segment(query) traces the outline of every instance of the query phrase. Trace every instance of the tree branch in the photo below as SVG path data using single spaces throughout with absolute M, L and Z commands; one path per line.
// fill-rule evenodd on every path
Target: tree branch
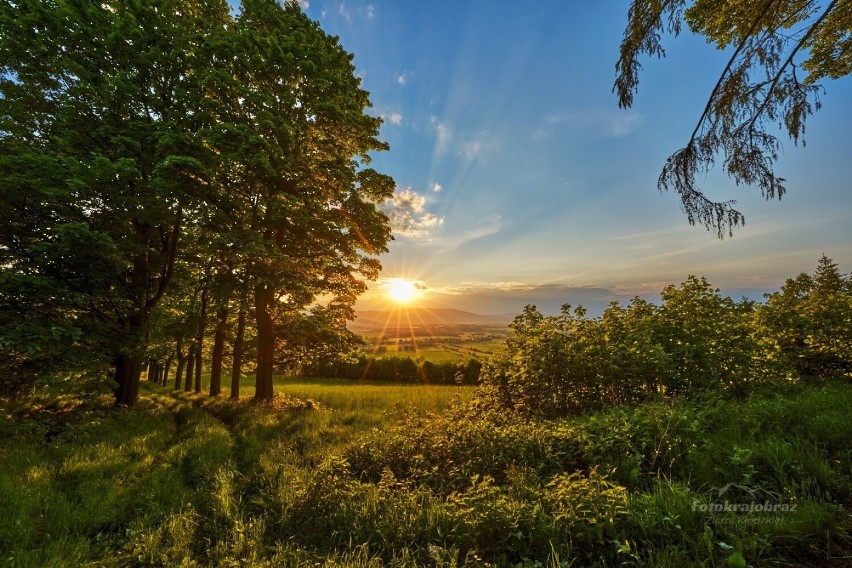
M 710 95 L 703 111 L 691 135 L 687 146 L 693 145 L 696 137 L 701 129 L 703 124 L 709 115 L 713 106 L 713 103 L 739 55 L 746 46 L 752 34 L 756 31 L 763 20 L 769 9 L 777 0 L 767 0 L 761 12 L 752 24 L 748 32 L 743 37 L 731 57 L 728 61 Z

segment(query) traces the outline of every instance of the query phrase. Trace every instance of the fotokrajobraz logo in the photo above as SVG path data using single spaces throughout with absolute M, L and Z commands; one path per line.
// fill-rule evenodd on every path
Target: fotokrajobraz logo
M 798 504 L 788 500 L 783 500 L 779 494 L 759 488 L 754 488 L 734 483 L 730 483 L 720 488 L 712 488 L 717 492 L 712 500 L 704 501 L 694 500 L 692 506 L 693 511 L 705 512 L 715 514 L 760 515 L 764 518 L 769 515 L 793 512 L 797 510 Z

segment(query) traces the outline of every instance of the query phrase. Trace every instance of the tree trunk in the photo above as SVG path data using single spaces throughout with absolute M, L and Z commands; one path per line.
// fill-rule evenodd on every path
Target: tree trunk
M 170 369 L 174 358 L 174 354 L 170 354 L 166 361 L 162 371 L 162 374 L 160 382 L 161 386 L 166 386 L 168 379 Z
M 257 327 L 257 337 L 258 341 L 257 349 L 256 385 L 255 400 L 270 400 L 273 396 L 273 379 L 274 335 L 273 320 L 270 312 L 274 297 L 274 291 L 266 285 L 260 284 L 255 287 L 255 312 Z
M 179 391 L 181 387 L 181 381 L 183 377 L 184 368 L 186 363 L 186 356 L 183 355 L 179 346 L 176 352 L 177 360 L 177 364 L 174 389 Z
M 116 356 L 115 365 L 114 379 L 118 386 L 115 391 L 116 403 L 117 406 L 132 406 L 138 401 L 139 387 L 143 363 L 143 358 L 140 356 L 134 356 L 126 354 Z
M 202 368 L 203 346 L 203 342 L 206 325 L 206 315 L 208 295 L 206 289 L 202 291 L 201 300 L 201 306 L 200 321 L 196 339 L 197 344 L 196 347 L 195 376 L 195 383 L 194 387 L 195 393 L 200 394 L 202 391 Z
M 240 382 L 242 368 L 242 364 L 244 345 L 243 347 L 247 313 L 245 293 L 243 291 L 240 303 L 238 316 L 237 329 L 233 349 L 233 355 L 231 379 L 231 390 L 230 399 L 239 399 Z
M 188 358 L 187 368 L 184 385 L 184 391 L 189 392 L 192 387 L 192 382 L 194 367 L 196 361 L 195 350 L 196 347 L 194 345 L 190 347 Z
M 221 392 L 222 363 L 226 330 L 228 315 L 228 308 L 227 303 L 223 303 L 217 313 L 217 323 L 215 331 L 213 348 L 212 353 L 210 383 L 210 396 L 219 396 Z
M 147 325 L 150 312 L 162 298 L 173 271 L 177 248 L 177 239 L 180 232 L 180 220 L 174 227 L 172 235 L 165 241 L 165 264 L 159 272 L 159 281 L 155 286 L 151 296 L 152 274 L 151 257 L 147 250 L 133 257 L 133 265 L 129 285 L 130 297 L 134 302 L 134 310 L 123 323 L 126 340 L 114 360 L 115 368 L 114 378 L 117 384 L 115 392 L 116 405 L 131 406 L 137 402 L 145 349 L 147 342 Z M 147 247 L 151 241 L 152 230 L 149 225 L 134 220 L 133 224 L 139 243 Z
M 194 388 L 194 392 L 198 394 L 202 392 L 202 357 L 203 355 L 200 346 L 196 349 L 195 356 L 195 365 Z
M 127 341 L 123 350 L 117 354 L 114 360 L 114 379 L 117 384 L 115 391 L 115 405 L 120 406 L 134 406 L 138 399 L 139 386 L 145 358 L 144 351 L 146 319 L 144 313 L 140 311 L 127 319 L 123 330 L 126 335 Z

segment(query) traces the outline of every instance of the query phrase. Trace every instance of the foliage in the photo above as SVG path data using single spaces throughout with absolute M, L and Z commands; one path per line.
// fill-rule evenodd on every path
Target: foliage
M 296 320 L 322 295 L 334 316 L 321 318 L 343 336 L 342 323 L 367 279 L 377 277 L 378 259 L 391 235 L 387 219 L 374 205 L 393 193 L 393 180 L 368 167 L 371 152 L 388 148 L 377 137 L 381 120 L 364 112 L 371 105 L 347 52 L 292 2 L 244 0 L 236 17 L 224 0 L 141 2 L 114 0 L 98 3 L 0 2 L 0 209 L 4 213 L 0 239 L 0 344 L 6 369 L 96 372 L 113 365 L 117 404 L 134 405 L 144 360 L 158 361 L 185 349 L 194 365 L 198 391 L 208 310 L 216 313 L 215 368 L 218 381 L 231 296 L 238 296 L 244 314 L 249 288 L 254 292 L 258 341 L 259 397 L 270 397 L 276 318 Z M 56 351 L 60 341 L 72 344 L 81 356 L 63 361 Z M 35 312 L 44 316 L 20 328 L 13 323 Z M 194 324 L 179 330 L 180 316 Z M 183 305 L 171 296 L 197 299 Z
M 780 357 L 801 376 L 818 377 L 852 372 L 852 277 L 841 275 L 836 264 L 823 255 L 813 276 L 803 273 L 794 279 L 788 279 L 780 291 L 768 295 L 766 304 L 758 308 L 759 319 L 773 339 Z
M 771 129 L 776 124 L 796 143 L 804 136 L 807 117 L 820 108 L 820 79 L 842 77 L 852 72 L 852 12 L 845 1 L 795 1 L 705 0 L 685 1 L 634 0 L 631 4 L 616 69 L 615 89 L 621 107 L 631 107 L 638 87 L 641 55 L 664 56 L 661 37 L 664 32 L 678 34 L 685 22 L 694 33 L 704 36 L 720 50 L 730 48 L 731 54 L 686 145 L 667 160 L 658 182 L 660 190 L 677 190 L 690 224 L 700 223 L 722 237 L 744 222 L 744 216 L 734 208 L 735 201 L 714 202 L 698 188 L 695 177 L 711 168 L 720 153 L 725 171 L 739 184 L 756 185 L 767 199 L 784 196 L 786 182 L 773 171 L 781 143 Z
M 109 394 L 94 380 L 85 394 L 73 383 L 42 384 L 28 400 L 3 399 L 0 419 L 0 510 L 7 521 L 0 526 L 1 562 L 12 565 L 106 564 L 131 565 L 291 565 L 394 566 L 727 565 L 731 558 L 755 565 L 826 565 L 849 552 L 851 520 L 838 505 L 849 501 L 852 491 L 847 419 L 852 409 L 848 383 L 772 388 L 740 400 L 656 402 L 621 406 L 577 418 L 543 421 L 461 405 L 434 414 L 395 395 L 401 387 L 385 387 L 384 413 L 352 400 L 375 395 L 358 386 L 328 385 L 340 395 L 326 398 L 329 408 L 284 397 L 274 405 L 215 400 L 194 395 L 165 395 L 155 384 L 143 383 L 140 404 L 134 409 L 111 408 Z M 795 503 L 797 510 L 784 513 L 711 513 L 698 506 L 716 501 L 723 488 L 732 503 Z M 403 399 L 413 404 L 396 412 L 395 406 Z M 122 440 L 113 435 L 117 429 L 131 434 Z
M 588 319 L 582 307 L 572 311 L 566 305 L 559 316 L 545 316 L 529 305 L 511 326 L 515 334 L 506 341 L 506 349 L 484 363 L 482 374 L 485 401 L 524 413 L 545 416 L 575 414 L 613 404 L 642 401 L 661 396 L 699 396 L 703 393 L 726 393 L 731 396 L 742 396 L 756 386 L 806 378 L 848 375 L 852 361 L 852 296 L 848 277 L 841 276 L 836 265 L 823 256 L 813 277 L 805 274 L 787 282 L 780 292 L 770 295 L 766 304 L 759 305 L 745 299 L 739 302 L 723 296 L 703 278 L 691 277 L 678 287 L 671 285 L 662 290 L 660 306 L 636 298 L 625 308 L 613 302 L 600 318 Z
M 348 358 L 334 357 L 323 357 L 300 367 L 301 374 L 310 377 L 320 377 L 346 379 L 354 381 L 375 382 L 433 384 L 453 385 L 471 385 L 478 384 L 482 365 L 480 361 L 472 358 L 464 362 L 443 361 L 435 362 L 423 360 L 416 361 L 408 357 L 372 357 L 362 353 L 353 353 Z
M 222 30 L 228 5 L 217 0 L 201 0 L 191 3 L 167 1 L 156 6 L 144 3 L 106 2 L 100 4 L 33 2 L 0 4 L 0 117 L 0 202 L 4 217 L 0 237 L 3 294 L 14 295 L 16 310 L 43 311 L 48 317 L 30 326 L 37 341 L 26 347 L 12 331 L 7 337 L 18 346 L 16 357 L 35 362 L 41 360 L 64 329 L 86 353 L 89 368 L 115 363 L 119 402 L 133 402 L 150 311 L 161 299 L 172 276 L 179 237 L 188 215 L 207 195 L 212 155 L 202 137 L 211 115 L 194 111 L 211 69 L 211 47 Z M 31 295 L 20 292 L 34 282 Z

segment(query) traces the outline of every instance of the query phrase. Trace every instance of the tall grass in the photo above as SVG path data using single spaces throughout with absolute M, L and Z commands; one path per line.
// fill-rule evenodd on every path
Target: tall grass
M 468 404 L 470 388 L 369 385 L 279 377 L 275 386 L 283 395 L 271 405 L 252 404 L 250 387 L 239 402 L 181 393 L 145 384 L 138 409 L 114 409 L 108 394 L 95 388 L 76 394 L 77 383 L 54 383 L 27 401 L 2 401 L 0 428 L 0 566 L 130 565 L 543 566 L 638 566 L 843 565 L 852 553 L 852 520 L 848 512 L 852 494 L 852 444 L 847 420 L 852 413 L 852 386 L 846 384 L 754 395 L 743 402 L 720 401 L 657 403 L 617 408 L 570 420 L 528 422 Z M 751 492 L 775 503 L 795 503 L 795 511 L 759 515 L 708 512 L 697 506 L 715 501 L 726 485 L 725 498 L 738 502 L 751 500 Z

